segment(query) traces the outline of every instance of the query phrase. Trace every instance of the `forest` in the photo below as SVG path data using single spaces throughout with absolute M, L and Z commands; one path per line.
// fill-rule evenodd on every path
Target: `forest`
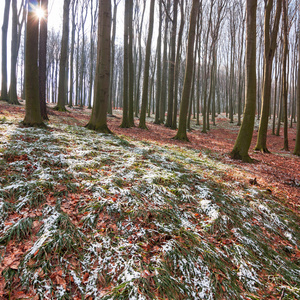
M 61 11 L 52 10 L 57 0 L 3 0 L 0 5 L 3 16 L 1 38 L 0 151 L 0 299 L 245 299 L 300 299 L 300 72 L 300 1 L 293 0 L 61 0 Z M 59 29 L 49 22 L 51 14 L 56 16 Z

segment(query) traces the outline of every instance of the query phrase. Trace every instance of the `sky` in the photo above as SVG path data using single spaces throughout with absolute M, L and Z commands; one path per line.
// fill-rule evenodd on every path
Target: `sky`
M 49 16 L 48 23 L 49 29 L 53 28 L 57 31 L 61 30 L 63 14 L 63 1 L 61 0 L 49 0 L 48 8 L 49 10 Z M 9 25 L 7 43 L 8 65 L 8 80 L 9 82 L 10 74 L 10 65 L 11 33 L 11 9 L 10 7 L 10 12 Z M 5 4 L 5 0 L 0 0 L 0 27 L 2 28 L 4 13 Z M 0 30 L 0 45 L 2 45 L 2 30 Z M 0 66 L 2 63 L 1 58 L 1 54 L 0 57 Z M 0 73 L 0 83 L 1 81 L 1 71 Z M 21 1 L 19 0 L 18 1 L 18 6 Z M 0 54 L 1 52 L 1 47 L 0 49 Z
M 63 7 L 63 0 L 49 0 L 48 7 L 49 14 L 48 17 L 48 31 L 52 28 L 56 31 L 62 31 Z M 121 0 L 118 6 L 117 26 L 117 30 L 116 43 L 123 43 L 123 25 L 124 5 L 125 1 Z M 8 33 L 7 43 L 8 65 L 8 83 L 10 80 L 10 66 L 11 32 L 11 7 L 10 9 L 10 13 Z M 5 0 L 0 0 L 0 28 L 2 28 L 4 13 L 5 4 Z M 144 24 L 145 28 L 147 27 L 147 17 L 149 9 L 148 7 L 151 1 L 146 1 L 147 5 Z M 0 46 L 2 43 L 2 30 L 0 30 Z M 157 24 L 154 25 L 154 32 L 158 31 L 157 30 Z M 152 43 L 155 44 L 156 42 L 156 38 L 153 38 Z M 18 7 L 20 6 L 21 0 L 17 0 L 18 2 Z M 89 20 L 87 20 L 86 27 L 87 29 L 88 27 Z M 0 73 L 0 83 L 1 81 L 1 71 Z M 1 63 L 1 54 L 0 57 L 0 65 Z M 0 47 L 0 54 L 1 52 L 1 45 Z M 87 17 L 89 18 L 89 12 Z M 155 36 L 155 32 L 153 36 Z

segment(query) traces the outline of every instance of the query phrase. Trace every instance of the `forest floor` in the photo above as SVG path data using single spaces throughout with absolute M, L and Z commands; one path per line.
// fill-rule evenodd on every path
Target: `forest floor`
M 300 158 L 282 150 L 283 137 L 268 135 L 269 155 L 252 151 L 256 143 L 257 123 L 249 155 L 256 160 L 254 164 L 246 164 L 230 159 L 228 155 L 234 144 L 239 128 L 222 115 L 218 116 L 216 125 L 206 134 L 192 121 L 192 131 L 188 134 L 190 141 L 185 143 L 173 140 L 176 131 L 152 123 L 153 119 L 148 119 L 148 131 L 137 128 L 123 129 L 119 127 L 122 115 L 119 110 L 108 118 L 108 124 L 114 135 L 97 134 L 82 127 L 88 122 L 91 110 L 73 108 L 64 113 L 49 109 L 48 129 L 26 128 L 19 125 L 24 116 L 24 106 L 12 106 L 0 101 L 0 219 L 0 273 L 0 299 L 235 299 L 300 299 L 300 233 L 299 229 L 300 187 Z M 293 150 L 296 132 L 294 128 L 289 128 L 289 147 Z

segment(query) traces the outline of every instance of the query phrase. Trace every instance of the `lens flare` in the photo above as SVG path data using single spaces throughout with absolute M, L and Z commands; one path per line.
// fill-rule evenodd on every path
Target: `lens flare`
M 38 7 L 39 8 L 36 8 L 35 12 L 37 17 L 40 19 L 43 19 L 45 16 L 45 12 L 42 8 Z

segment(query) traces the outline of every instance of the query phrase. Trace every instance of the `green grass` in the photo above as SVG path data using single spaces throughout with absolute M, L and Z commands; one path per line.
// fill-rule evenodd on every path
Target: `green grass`
M 5 223 L 0 225 L 1 259 L 5 263 L 11 254 L 21 249 L 19 270 L 13 270 L 8 266 L 1 272 L 7 283 L 7 292 L 13 293 L 15 287 L 24 286 L 44 299 L 73 299 L 77 297 L 99 299 L 256 299 L 280 298 L 284 289 L 284 299 L 296 299 L 300 297 L 299 228 L 300 219 L 271 195 L 242 183 L 222 180 L 227 173 L 232 171 L 233 166 L 224 164 L 211 153 L 203 153 L 199 157 L 199 151 L 173 146 L 163 146 L 148 142 L 139 142 L 129 138 L 100 134 L 76 126 L 52 125 L 52 129 L 20 128 L 4 121 L 0 126 L 0 131 L 4 139 L 0 147 L 1 153 L 6 153 L 0 164 L 6 172 L 1 178 L 0 197 L 0 215 Z

